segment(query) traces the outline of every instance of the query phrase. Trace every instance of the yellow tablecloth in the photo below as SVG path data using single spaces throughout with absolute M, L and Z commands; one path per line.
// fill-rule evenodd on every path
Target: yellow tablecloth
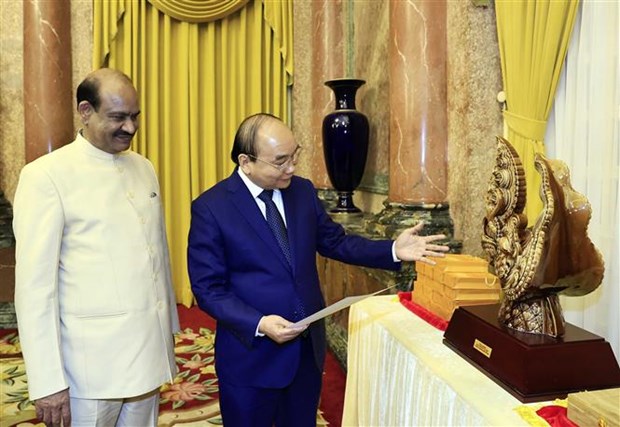
M 514 411 L 523 404 L 442 343 L 443 332 L 434 328 L 402 306 L 394 295 L 372 297 L 355 304 L 350 309 L 349 324 L 347 379 L 342 426 L 478 426 L 482 425 L 503 426 L 525 426 L 529 425 Z

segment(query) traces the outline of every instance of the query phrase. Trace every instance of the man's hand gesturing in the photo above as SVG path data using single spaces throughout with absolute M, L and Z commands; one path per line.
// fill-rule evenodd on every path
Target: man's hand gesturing
M 449 251 L 449 247 L 444 245 L 433 244 L 434 241 L 445 239 L 447 237 L 442 234 L 426 236 L 419 236 L 418 234 L 425 225 L 422 221 L 415 226 L 404 230 L 396 239 L 394 248 L 397 258 L 403 261 L 410 261 L 423 262 L 432 265 L 436 263 L 430 257 L 443 257 L 445 252 Z

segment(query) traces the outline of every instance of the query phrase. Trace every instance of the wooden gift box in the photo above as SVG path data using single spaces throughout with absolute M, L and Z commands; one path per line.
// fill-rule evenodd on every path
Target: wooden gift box
M 417 278 L 414 284 L 412 295 L 412 300 L 443 319 L 449 321 L 454 310 L 460 306 L 466 306 L 495 303 L 499 302 L 499 280 L 493 275 L 488 272 L 488 265 L 486 261 L 480 258 L 468 255 L 447 254 L 445 258 L 437 258 L 437 265 L 429 265 L 421 263 L 416 264 Z
M 423 263 L 416 263 L 415 267 L 417 272 L 432 278 L 437 274 L 439 279 L 442 273 L 447 271 L 456 272 L 488 272 L 488 263 L 484 259 L 464 254 L 447 254 L 441 258 L 432 258 L 436 263 L 435 265 L 431 265 Z
M 488 263 L 483 259 L 469 255 L 457 254 L 446 254 L 445 258 L 434 258 L 436 265 L 425 265 L 432 274 L 426 274 L 435 280 L 442 282 L 445 274 L 460 273 L 488 273 Z
M 568 405 L 567 414 L 569 419 L 580 426 L 591 426 L 620 427 L 620 388 L 614 388 L 604 390 L 579 392 L 569 394 L 567 400 Z

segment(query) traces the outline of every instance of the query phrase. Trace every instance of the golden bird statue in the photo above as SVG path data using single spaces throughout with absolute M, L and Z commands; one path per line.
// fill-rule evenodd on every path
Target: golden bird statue
M 601 284 L 604 273 L 604 264 L 602 256 L 588 236 L 587 230 L 591 215 L 591 207 L 586 197 L 573 189 L 570 182 L 570 173 L 565 163 L 559 160 L 550 160 L 539 154 L 535 157 L 535 167 L 542 179 L 540 194 L 543 204 L 543 209 L 533 226 L 528 229 L 528 220 L 524 213 L 526 194 L 525 174 L 520 158 L 508 141 L 498 136 L 496 162 L 489 184 L 485 201 L 486 215 L 483 221 L 482 246 L 488 257 L 490 265 L 501 282 L 502 295 L 498 317 L 499 322 L 509 328 L 522 332 L 560 337 L 565 333 L 565 323 L 558 295 L 581 296 L 590 293 Z

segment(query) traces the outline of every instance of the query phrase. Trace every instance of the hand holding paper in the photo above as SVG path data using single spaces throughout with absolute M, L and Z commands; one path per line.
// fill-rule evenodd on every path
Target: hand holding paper
M 268 315 L 261 318 L 259 325 L 259 332 L 265 335 L 274 341 L 280 344 L 291 340 L 295 338 L 307 328 L 307 325 L 296 326 L 287 320 L 277 315 Z

